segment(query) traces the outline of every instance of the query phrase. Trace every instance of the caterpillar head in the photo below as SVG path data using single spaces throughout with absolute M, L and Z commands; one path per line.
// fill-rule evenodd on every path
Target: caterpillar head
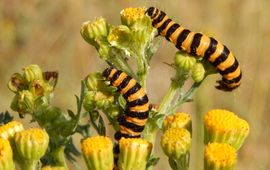
M 112 67 L 108 67 L 110 68 L 107 68 L 103 71 L 102 76 L 106 78 L 109 77 L 110 74 L 113 68 Z
M 145 14 L 146 12 L 146 15 L 152 18 L 153 15 L 156 8 L 154 7 L 150 7 L 146 10 Z

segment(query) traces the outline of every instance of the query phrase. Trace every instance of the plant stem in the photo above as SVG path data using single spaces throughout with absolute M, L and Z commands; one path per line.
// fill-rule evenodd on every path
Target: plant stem
M 38 161 L 37 160 L 33 161 L 25 160 L 21 160 L 23 161 L 18 162 L 19 166 L 20 166 L 21 170 L 36 170 Z
M 68 170 L 68 167 L 66 163 L 64 151 L 64 146 L 59 146 L 61 147 L 56 148 L 53 150 L 52 151 L 50 154 L 51 154 L 53 159 L 54 159 L 53 161 L 57 166 L 61 166 L 65 167 L 66 170 Z

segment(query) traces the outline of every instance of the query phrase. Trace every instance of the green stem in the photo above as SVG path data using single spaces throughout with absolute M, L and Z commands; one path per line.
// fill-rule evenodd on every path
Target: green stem
M 148 64 L 149 65 L 146 60 L 146 57 L 144 53 L 140 54 L 138 54 L 136 58 L 137 58 L 137 66 L 138 68 L 137 75 L 140 81 L 141 86 L 145 89 L 143 90 L 146 90 L 146 80 L 148 73 L 149 68 Z
M 37 168 L 38 160 L 33 161 L 31 160 L 32 161 L 28 160 L 23 160 L 20 162 L 18 162 L 19 166 L 20 166 L 21 170 L 36 170 Z
M 61 146 L 57 148 L 51 151 L 53 152 L 50 153 L 53 159 L 53 161 L 57 166 L 61 166 L 65 167 L 66 170 L 68 170 L 68 167 L 66 163 L 64 151 L 64 146 Z

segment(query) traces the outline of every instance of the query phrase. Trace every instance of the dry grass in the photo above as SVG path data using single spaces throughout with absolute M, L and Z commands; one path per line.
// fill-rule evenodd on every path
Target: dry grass
M 54 104 L 64 108 L 75 108 L 75 101 L 73 95 L 79 92 L 80 81 L 90 72 L 103 69 L 105 65 L 97 56 L 95 50 L 82 39 L 79 33 L 81 23 L 86 20 L 93 19 L 98 16 L 104 16 L 111 24 L 119 24 L 119 11 L 123 8 L 131 6 L 156 6 L 164 10 L 177 21 L 194 31 L 201 31 L 222 40 L 236 55 L 239 60 L 243 70 L 243 84 L 235 93 L 225 93 L 215 90 L 213 86 L 217 77 L 208 78 L 196 94 L 196 102 L 184 105 L 181 109 L 193 114 L 194 124 L 200 126 L 201 115 L 211 108 L 226 108 L 235 112 L 249 121 L 251 128 L 251 134 L 239 154 L 239 161 L 237 169 L 249 170 L 260 169 L 270 169 L 270 140 L 268 135 L 270 132 L 269 115 L 270 105 L 266 104 L 270 97 L 269 86 L 270 78 L 269 59 L 270 29 L 269 21 L 270 13 L 270 1 L 266 0 L 249 1 L 245 0 L 225 0 L 221 1 L 208 0 L 196 1 L 172 0 L 153 2 L 122 0 L 79 0 L 75 1 L 67 0 L 50 1 L 34 0 L 19 1 L 15 0 L 1 0 L 0 5 L 0 106 L 2 111 L 9 110 L 9 103 L 13 98 L 6 86 L 10 75 L 28 64 L 36 63 L 46 70 L 58 70 L 60 74 L 60 79 L 55 95 Z M 162 63 L 163 61 L 170 62 L 176 50 L 172 45 L 164 41 L 163 46 L 153 58 L 148 85 L 148 92 L 152 102 L 157 103 L 165 93 L 170 80 L 164 78 L 172 74 L 172 70 Z M 198 136 L 193 142 L 193 158 L 197 157 L 198 161 L 192 161 L 192 169 L 202 169 L 202 152 L 196 148 L 203 140 Z M 159 163 L 156 169 L 168 169 L 167 161 L 166 160 Z M 169 75 L 156 77 L 155 74 Z M 195 131 L 195 136 L 201 132 Z

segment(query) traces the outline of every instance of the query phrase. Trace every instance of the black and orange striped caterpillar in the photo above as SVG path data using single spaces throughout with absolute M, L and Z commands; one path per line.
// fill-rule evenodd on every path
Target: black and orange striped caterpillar
M 213 65 L 219 72 L 222 76 L 222 79 L 217 81 L 218 85 L 216 87 L 217 89 L 225 91 L 231 91 L 240 86 L 240 82 L 242 75 L 240 67 L 238 62 L 231 51 L 224 45 L 215 39 L 207 36 L 201 33 L 196 33 L 189 30 L 178 24 L 171 19 L 162 11 L 154 7 L 149 7 L 146 12 L 146 15 L 150 17 L 152 21 L 152 25 L 157 29 L 159 35 L 163 36 L 169 41 L 175 44 L 176 48 L 191 55 L 196 56 L 202 57 Z
M 127 103 L 127 107 L 123 115 L 118 118 L 119 125 L 121 130 L 115 133 L 115 139 L 120 141 L 121 137 L 130 138 L 137 138 L 141 137 L 141 133 L 143 130 L 149 114 L 149 102 L 148 97 L 145 92 L 141 85 L 137 83 L 137 81 L 122 71 L 111 67 L 104 70 L 102 74 L 106 79 L 110 81 L 110 85 L 111 85 L 117 88 L 117 91 L 121 93 L 125 99 Z M 117 144 L 114 149 L 115 157 L 115 163 L 117 160 L 117 155 L 119 152 L 119 147 Z

